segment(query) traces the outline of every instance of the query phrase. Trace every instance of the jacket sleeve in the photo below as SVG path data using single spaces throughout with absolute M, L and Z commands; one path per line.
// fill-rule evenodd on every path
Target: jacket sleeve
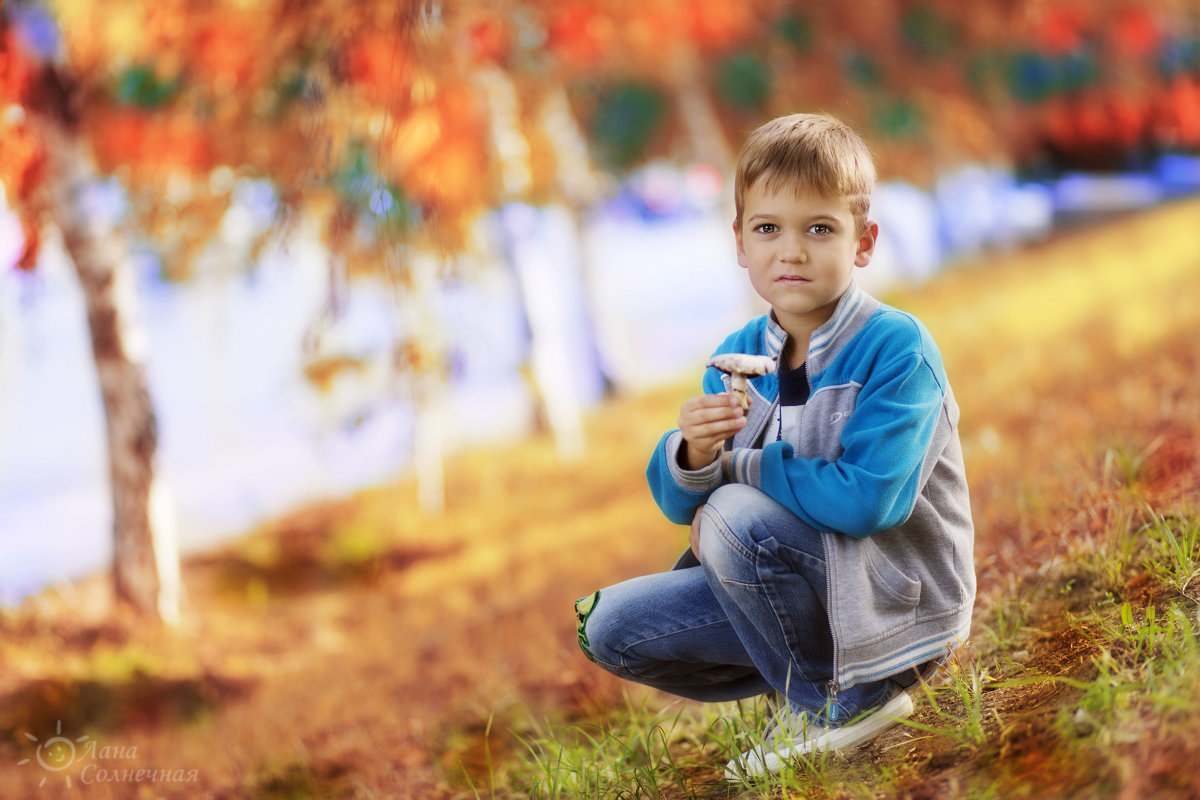
M 934 444 L 938 425 L 949 425 L 943 406 L 944 388 L 935 371 L 918 351 L 898 355 L 875 371 L 859 393 L 855 408 L 841 432 L 842 454 L 835 461 L 794 457 L 790 443 L 773 442 L 761 450 L 739 449 L 733 453 L 728 479 L 754 485 L 818 530 L 839 532 L 858 538 L 899 525 L 910 516 L 928 470 L 922 469 Z
M 661 438 L 652 455 L 646 474 L 653 498 L 668 519 L 678 524 L 690 525 L 697 509 L 706 502 L 710 494 L 723 483 L 720 459 L 702 469 L 693 471 L 684 469 L 679 463 L 679 449 L 684 446 L 683 435 L 678 428 L 667 433 Z M 708 368 L 703 379 L 704 394 L 716 394 L 726 390 L 719 371 L 713 368 Z

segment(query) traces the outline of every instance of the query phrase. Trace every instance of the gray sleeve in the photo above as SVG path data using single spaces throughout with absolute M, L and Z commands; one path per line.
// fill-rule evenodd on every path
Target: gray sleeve
M 670 474 L 680 488 L 696 494 L 708 494 L 723 484 L 721 461 L 719 458 L 711 464 L 698 470 L 688 470 L 681 466 L 679 459 L 679 449 L 684 446 L 684 439 L 681 431 L 675 431 L 668 438 L 666 444 L 667 463 Z

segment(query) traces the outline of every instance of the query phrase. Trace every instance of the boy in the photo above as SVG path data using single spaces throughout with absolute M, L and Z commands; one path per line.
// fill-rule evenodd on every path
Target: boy
M 867 216 L 876 171 L 865 143 L 847 126 L 827 116 L 799 114 L 772 120 L 751 134 L 739 157 L 735 178 L 735 234 L 738 262 L 771 310 L 725 340 L 716 353 L 747 353 L 777 358 L 776 370 L 750 380 L 748 411 L 728 392 L 727 379 L 710 367 L 703 377 L 704 394 L 682 404 L 677 429 L 663 436 L 646 472 L 654 498 L 669 520 L 691 526 L 691 547 L 670 572 L 644 576 L 604 589 L 577 602 L 580 645 L 591 659 L 619 676 L 689 698 L 718 702 L 773 691 L 781 698 L 761 744 L 729 762 L 725 776 L 733 780 L 775 771 L 793 755 L 862 744 L 913 711 L 908 690 L 967 638 L 975 592 L 972 519 L 957 429 L 958 411 L 935 344 L 919 321 L 870 297 L 853 283 L 854 270 L 870 264 L 879 229 Z

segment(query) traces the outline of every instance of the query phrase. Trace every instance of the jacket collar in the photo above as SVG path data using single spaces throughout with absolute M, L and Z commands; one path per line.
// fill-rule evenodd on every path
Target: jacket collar
M 830 318 L 814 331 L 810 339 L 806 360 L 810 374 L 816 373 L 828 363 L 840 348 L 837 343 L 847 338 L 841 334 L 857 332 L 864 320 L 860 312 L 866 312 L 867 316 L 879 307 L 880 303 L 852 282 L 848 290 L 844 293 Z M 778 359 L 784 347 L 788 334 L 777 321 L 772 310 L 768 315 L 768 322 L 764 334 L 764 348 L 767 355 Z

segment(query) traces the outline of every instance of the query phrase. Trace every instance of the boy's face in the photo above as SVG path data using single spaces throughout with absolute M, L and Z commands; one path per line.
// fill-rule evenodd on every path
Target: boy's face
M 792 335 L 808 334 L 831 316 L 838 301 L 849 287 L 854 267 L 866 267 L 873 253 L 878 227 L 871 221 L 860 235 L 847 197 L 825 197 L 800 184 L 769 193 L 764 190 L 761 179 L 744 192 L 741 224 L 734 224 L 739 264 L 748 270 L 751 283 L 756 292 L 771 305 L 780 324 Z

